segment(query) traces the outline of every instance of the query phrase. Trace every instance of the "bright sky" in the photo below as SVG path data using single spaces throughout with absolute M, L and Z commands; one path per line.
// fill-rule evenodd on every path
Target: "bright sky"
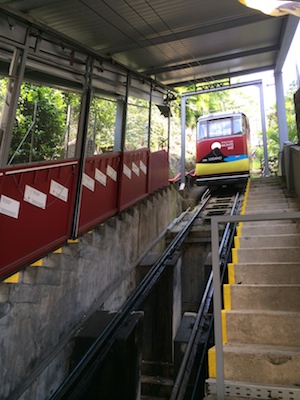
M 300 87 L 300 24 L 299 24 L 290 48 L 282 71 L 284 91 L 286 93 L 291 83 L 298 80 L 298 87 Z M 268 71 L 255 74 L 247 75 L 238 78 L 237 82 L 246 82 L 263 79 L 263 88 L 265 108 L 267 117 L 270 107 L 274 106 L 276 99 L 274 77 L 273 71 Z M 251 121 L 251 131 L 256 138 L 256 132 L 261 130 L 261 122 L 259 117 L 252 116 Z M 244 88 L 245 92 L 248 95 L 252 96 L 259 101 L 259 92 L 258 87 L 250 86 Z M 298 67 L 298 78 L 297 75 L 297 71 L 296 64 Z M 232 83 L 234 83 L 235 79 L 232 79 Z M 254 142 L 257 140 L 254 137 Z
M 299 24 L 295 34 L 284 65 L 282 70 L 283 76 L 284 92 L 286 93 L 290 85 L 293 81 L 297 81 L 297 73 L 296 64 L 298 67 L 298 75 L 300 75 L 300 24 Z M 239 78 L 239 82 L 256 80 L 263 79 L 264 91 L 264 95 L 265 105 L 266 111 L 270 107 L 275 104 L 275 89 L 274 76 L 273 71 L 264 72 L 255 74 L 247 75 Z M 298 85 L 300 88 L 300 81 Z M 298 76 L 298 80 L 300 79 Z

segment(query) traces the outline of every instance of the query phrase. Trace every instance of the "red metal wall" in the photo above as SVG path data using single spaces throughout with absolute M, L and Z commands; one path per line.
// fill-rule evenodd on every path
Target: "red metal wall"
M 119 207 L 119 211 L 123 211 L 125 209 L 129 207 L 138 201 L 146 197 L 148 193 L 148 174 L 149 166 L 148 168 L 149 153 L 149 149 L 142 149 L 123 153 L 122 158 L 122 164 L 120 178 Z
M 82 183 L 82 193 L 80 209 L 79 228 L 78 233 L 80 234 L 106 219 L 117 213 L 118 209 L 118 196 L 119 174 L 121 159 L 121 154 L 118 153 L 104 155 L 91 157 L 86 160 L 84 173 Z
M 15 271 L 23 265 L 36 259 L 41 255 L 63 243 L 69 237 L 73 206 L 73 192 L 77 176 L 77 161 L 66 161 L 7 169 L 1 171 L 0 190 L 1 195 L 0 200 L 0 266 L 1 276 L 6 276 Z
M 152 193 L 162 187 L 168 186 L 169 170 L 168 154 L 165 150 L 161 150 L 161 151 L 150 153 L 149 158 L 149 182 L 148 193 Z
M 78 177 L 78 160 L 65 160 L 8 168 L 0 171 L 0 277 L 3 278 L 12 274 L 25 265 L 32 262 L 70 239 L 76 189 Z M 124 153 L 117 153 L 91 157 L 86 159 L 82 184 L 82 191 L 80 209 L 78 234 L 85 232 L 102 221 L 131 206 L 135 203 L 161 187 L 168 185 L 168 154 L 164 151 L 150 153 L 148 148 Z

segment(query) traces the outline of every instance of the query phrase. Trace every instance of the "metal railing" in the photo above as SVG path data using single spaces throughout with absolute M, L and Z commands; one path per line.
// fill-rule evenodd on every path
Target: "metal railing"
M 216 392 L 218 400 L 223 400 L 225 396 L 224 367 L 222 335 L 222 329 L 221 310 L 222 306 L 221 295 L 220 262 L 219 253 L 219 230 L 218 223 L 225 223 L 252 222 L 259 221 L 300 220 L 300 212 L 291 212 L 289 213 L 282 213 L 282 215 L 275 213 L 253 214 L 249 215 L 219 216 L 215 216 L 211 218 L 211 232 L 212 254 L 213 281 L 214 287 L 214 297 L 213 301 L 214 309 L 214 322 L 215 320 L 214 330 L 216 353 Z

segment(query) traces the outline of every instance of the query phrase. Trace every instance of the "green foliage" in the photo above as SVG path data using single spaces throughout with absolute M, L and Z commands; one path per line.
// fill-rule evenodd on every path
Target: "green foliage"
M 7 79 L 0 79 L 0 118 L 1 116 L 3 105 L 5 98 L 7 83 Z
M 24 83 L 21 88 L 18 107 L 16 114 L 16 118 L 9 157 L 14 156 L 13 163 L 21 163 L 53 159 L 59 158 L 64 144 L 62 140 L 65 128 L 66 114 L 66 106 L 62 92 L 55 89 Z M 19 145 L 24 140 L 22 146 L 18 149 Z M 36 106 L 36 115 L 34 119 L 35 110 Z
M 168 118 L 163 116 L 155 105 L 152 106 L 151 121 L 151 127 L 150 146 L 150 150 L 154 152 L 163 149 L 167 149 L 168 143 Z
M 278 158 L 280 149 L 280 145 L 277 116 L 276 105 L 273 105 L 268 116 L 268 125 L 266 133 L 267 138 L 269 169 L 271 174 L 278 174 Z M 298 140 L 297 133 L 296 120 L 295 116 L 294 99 L 294 94 L 297 89 L 295 81 L 290 86 L 287 92 L 285 97 L 286 115 L 288 131 L 288 140 L 296 144 Z M 255 149 L 255 158 L 259 161 L 262 170 L 264 167 L 264 156 L 263 145 Z M 260 132 L 260 136 L 262 142 L 262 132 Z
M 130 98 L 129 103 L 127 110 L 126 137 L 125 135 L 125 149 L 130 150 L 148 147 L 148 135 L 149 113 L 149 103 L 140 99 Z
M 116 102 L 100 98 L 94 97 L 92 101 L 91 109 L 90 114 L 89 125 L 88 138 L 91 140 L 95 140 L 95 147 L 94 152 L 99 154 L 107 152 L 112 152 L 114 145 L 114 134 L 116 119 Z

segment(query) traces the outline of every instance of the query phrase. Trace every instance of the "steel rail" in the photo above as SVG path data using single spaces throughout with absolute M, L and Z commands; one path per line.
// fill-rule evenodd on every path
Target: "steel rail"
M 117 330 L 122 324 L 131 312 L 138 311 L 157 283 L 165 269 L 169 260 L 180 248 L 187 236 L 194 222 L 205 207 L 211 196 L 206 196 L 198 209 L 180 232 L 176 236 L 169 245 L 162 255 L 152 267 L 149 272 L 144 278 L 137 288 L 128 298 L 105 329 L 98 337 L 65 381 L 60 386 L 52 396 L 50 400 L 64 400 L 71 399 L 73 400 L 80 399 L 96 372 L 104 361 L 105 357 L 112 347 Z
M 187 345 L 171 394 L 170 400 L 176 400 L 183 399 L 185 394 L 192 370 L 194 362 L 200 341 L 204 333 L 204 328 L 206 321 L 205 316 L 209 309 L 212 299 L 214 289 L 213 286 L 213 272 L 211 271 L 207 282 L 197 314 L 190 338 Z M 230 223 L 227 223 L 224 230 L 219 248 L 219 255 L 222 260 L 220 264 L 225 264 L 228 256 L 228 248 L 231 241 L 233 228 L 232 228 Z M 209 334 L 205 341 L 197 376 L 199 379 L 204 359 L 204 353 L 208 346 Z M 234 202 L 229 215 L 234 215 L 237 209 L 239 198 L 239 192 L 236 193 Z M 194 388 L 192 400 L 194 397 L 195 388 Z M 195 387 L 199 383 L 196 381 Z M 212 330 L 210 326 L 209 331 Z

